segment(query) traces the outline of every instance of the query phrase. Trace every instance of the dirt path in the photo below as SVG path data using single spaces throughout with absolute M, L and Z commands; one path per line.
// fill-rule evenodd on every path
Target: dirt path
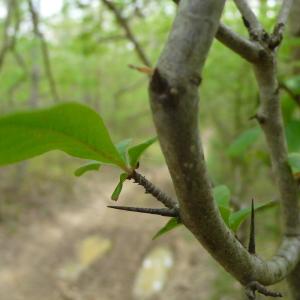
M 87 176 L 76 185 L 73 192 L 79 200 L 73 205 L 67 205 L 62 209 L 56 210 L 51 218 L 46 218 L 38 214 L 33 218 L 22 223 L 14 234 L 9 233 L 5 227 L 0 228 L 0 300 L 7 300 L 84 300 L 128 300 L 135 299 L 132 293 L 135 278 L 145 256 L 155 247 L 162 246 L 170 250 L 174 258 L 174 265 L 169 274 L 167 283 L 161 292 L 147 299 L 164 300 L 169 299 L 176 300 L 183 299 L 188 300 L 209 299 L 210 283 L 214 278 L 213 271 L 209 268 L 210 260 L 205 252 L 182 227 L 177 230 L 155 241 L 150 240 L 153 235 L 167 220 L 160 217 L 118 212 L 106 208 L 114 184 L 101 175 L 94 174 Z M 153 206 L 157 204 L 149 196 L 145 195 L 141 189 L 133 184 L 127 183 L 120 201 L 125 204 Z M 171 193 L 166 169 L 161 169 L 148 176 Z M 83 253 L 80 257 L 78 249 L 85 249 L 87 256 Z

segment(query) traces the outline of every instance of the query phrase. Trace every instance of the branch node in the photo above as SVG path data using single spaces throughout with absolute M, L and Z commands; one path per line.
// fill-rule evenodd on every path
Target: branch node
M 263 115 L 259 113 L 256 113 L 256 114 L 250 117 L 249 120 L 257 120 L 261 125 L 266 123 L 267 119 L 266 116 Z

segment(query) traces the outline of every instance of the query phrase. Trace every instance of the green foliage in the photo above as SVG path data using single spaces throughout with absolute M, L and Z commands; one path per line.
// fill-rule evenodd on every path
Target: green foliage
M 229 217 L 229 225 L 231 230 L 235 232 L 237 231 L 239 227 L 251 214 L 251 207 L 248 207 L 232 213 L 231 214 Z M 277 204 L 278 206 L 278 202 L 274 201 L 271 201 L 266 203 L 254 206 L 254 209 L 256 212 L 271 208 L 276 206 Z
M 38 110 L 31 112 L 16 113 L 0 118 L 0 165 L 5 165 L 28 159 L 52 150 L 60 150 L 76 157 L 100 161 L 118 166 L 122 169 L 126 170 L 126 165 L 116 148 L 112 142 L 108 132 L 100 116 L 94 111 L 86 106 L 75 103 L 66 103 L 51 108 Z
M 300 172 L 300 153 L 290 153 L 288 156 L 288 161 L 292 169 L 293 174 L 294 173 L 296 173 Z
M 126 173 L 122 173 L 120 176 L 119 182 L 116 187 L 113 193 L 112 194 L 111 199 L 115 201 L 117 201 L 122 190 L 124 181 L 128 178 L 128 174 Z
M 261 133 L 261 132 L 260 128 L 256 127 L 252 128 L 245 131 L 235 139 L 228 149 L 228 154 L 232 157 L 238 157 L 243 156 L 250 147 L 256 142 L 259 137 Z
M 100 169 L 101 165 L 99 162 L 95 161 L 92 161 L 88 162 L 77 169 L 75 170 L 74 175 L 78 177 L 82 176 L 84 174 L 89 171 L 98 171 Z
M 172 230 L 183 224 L 177 219 L 178 218 L 173 217 L 155 234 L 152 239 L 154 240 L 155 239 L 166 233 L 167 233 Z
M 230 225 L 229 224 L 228 222 L 231 211 L 230 208 L 230 191 L 228 187 L 224 185 L 220 185 L 213 188 L 213 195 L 214 199 L 216 202 L 219 209 L 221 215 L 226 225 Z
M 300 131 L 300 121 L 296 120 L 292 120 L 287 124 L 286 128 L 286 132 L 288 147 L 290 152 L 295 152 L 300 151 L 300 141 L 299 137 Z
M 137 167 L 140 156 L 146 151 L 148 147 L 152 145 L 152 144 L 158 140 L 156 139 L 158 138 L 154 137 L 142 143 L 132 147 L 128 149 L 129 162 L 131 167 L 135 168 Z

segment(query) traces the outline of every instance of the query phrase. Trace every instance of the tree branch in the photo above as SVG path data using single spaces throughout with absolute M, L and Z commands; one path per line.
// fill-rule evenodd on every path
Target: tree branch
M 112 11 L 116 19 L 119 24 L 123 29 L 128 39 L 134 46 L 134 48 L 137 54 L 140 59 L 145 65 L 150 67 L 151 65 L 150 59 L 147 56 L 142 47 L 134 35 L 128 23 L 127 19 L 125 19 L 112 1 L 108 0 L 102 0 L 103 4 L 111 11 Z
M 270 285 L 283 279 L 296 266 L 300 252 L 300 241 L 297 230 L 290 228 L 291 224 L 298 224 L 292 216 L 292 221 L 286 221 L 289 229 L 278 252 L 271 260 L 265 261 L 254 255 L 249 254 L 224 223 L 214 201 L 207 173 L 198 127 L 199 120 L 198 111 L 198 87 L 201 81 L 201 72 L 210 47 L 219 25 L 219 21 L 225 0 L 190 0 L 181 2 L 168 41 L 160 58 L 150 83 L 149 89 L 151 108 L 161 147 L 171 174 L 180 206 L 180 215 L 183 223 L 222 266 L 244 285 L 256 281 L 263 285 Z M 286 174 L 288 165 L 277 156 L 280 166 Z M 288 181 L 283 183 L 283 187 L 292 182 L 292 190 L 295 182 L 290 181 L 290 176 L 288 172 Z M 292 194 L 285 195 L 295 204 L 293 190 Z M 272 134 L 272 140 L 278 139 Z
M 39 17 L 37 12 L 34 7 L 32 0 L 27 0 L 32 21 L 33 27 L 34 32 L 36 36 L 40 41 L 41 45 L 41 50 L 43 58 L 45 71 L 47 79 L 48 79 L 50 89 L 53 99 L 55 102 L 59 102 L 60 100 L 52 70 L 51 64 L 49 56 L 49 52 L 47 42 L 43 34 L 40 29 L 39 24 Z
M 216 37 L 220 42 L 245 59 L 249 62 L 253 63 L 258 61 L 259 60 L 260 50 L 259 46 L 248 40 L 242 37 L 230 29 L 230 28 L 223 24 L 220 24 L 217 32 Z
M 234 0 L 235 3 L 242 16 L 245 25 L 248 30 L 250 37 L 254 40 L 259 40 L 261 37 L 265 32 L 265 31 L 251 8 L 247 2 L 247 0 Z

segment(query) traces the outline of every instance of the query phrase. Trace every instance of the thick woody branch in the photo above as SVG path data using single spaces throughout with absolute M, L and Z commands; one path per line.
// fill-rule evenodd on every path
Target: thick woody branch
M 145 65 L 150 67 L 151 65 L 150 59 L 147 56 L 142 47 L 136 38 L 131 28 L 128 23 L 127 19 L 124 18 L 119 10 L 112 1 L 108 0 L 102 0 L 103 4 L 113 13 L 116 19 L 119 24 L 123 29 L 128 39 L 132 43 L 137 54 L 140 59 Z
M 199 120 L 198 111 L 198 87 L 201 82 L 201 72 L 210 47 L 219 25 L 219 21 L 225 0 L 188 0 L 181 1 L 175 21 L 167 43 L 152 77 L 149 88 L 152 112 L 160 143 L 170 171 L 180 206 L 180 216 L 183 223 L 221 265 L 244 285 L 256 281 L 263 285 L 270 285 L 283 279 L 295 266 L 299 258 L 300 250 L 300 240 L 297 235 L 298 231 L 290 229 L 287 233 L 277 254 L 270 260 L 264 261 L 248 252 L 225 225 L 215 204 L 208 177 L 198 127 Z M 282 167 L 285 171 L 288 166 L 285 161 Z M 293 220 L 288 225 L 298 223 Z
M 243 58 L 252 63 L 256 62 L 259 60 L 260 50 L 259 46 L 237 34 L 224 24 L 220 24 L 220 25 L 216 34 L 216 37 L 219 41 L 232 50 Z

